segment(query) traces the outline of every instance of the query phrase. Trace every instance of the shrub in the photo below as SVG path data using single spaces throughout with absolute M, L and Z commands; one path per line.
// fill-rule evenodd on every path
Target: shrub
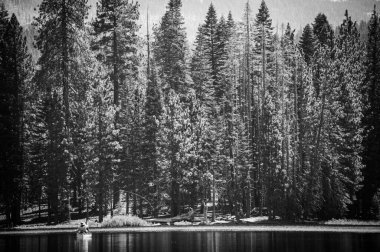
M 140 219 L 139 217 L 135 216 L 127 215 L 129 216 L 115 216 L 111 218 L 105 218 L 100 226 L 108 228 L 109 227 L 132 227 L 145 226 L 149 226 L 149 223 L 144 220 Z

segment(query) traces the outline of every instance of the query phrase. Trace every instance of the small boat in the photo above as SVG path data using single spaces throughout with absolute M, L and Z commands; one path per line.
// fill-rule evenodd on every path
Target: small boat
M 77 239 L 81 239 L 85 240 L 92 239 L 92 233 L 77 233 L 76 235 Z

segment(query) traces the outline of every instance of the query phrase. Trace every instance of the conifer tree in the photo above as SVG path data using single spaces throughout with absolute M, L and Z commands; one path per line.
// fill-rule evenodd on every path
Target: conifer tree
M 188 168 L 186 161 L 188 157 L 185 153 L 184 149 L 192 147 L 185 145 L 190 143 L 191 134 L 186 132 L 191 128 L 187 125 L 189 118 L 189 106 L 192 94 L 192 84 L 186 60 L 187 56 L 186 34 L 184 26 L 184 19 L 181 13 L 182 0 L 170 0 L 168 4 L 167 9 L 159 25 L 154 31 L 155 41 L 153 45 L 154 61 L 157 68 L 157 75 L 161 84 L 162 93 L 163 109 L 160 121 L 160 145 L 159 149 L 160 163 L 160 169 L 163 175 L 164 181 L 170 185 L 166 192 L 170 195 L 170 203 L 172 217 L 176 215 L 180 212 L 182 179 Z
M 28 202 L 34 205 L 37 201 L 39 211 L 38 215 L 41 219 L 42 209 L 42 203 L 46 196 L 47 174 L 46 152 L 48 151 L 47 138 L 47 131 L 45 118 L 43 101 L 40 95 L 37 95 L 37 89 L 34 85 L 30 90 L 36 90 L 28 94 L 35 97 L 29 101 L 29 105 L 26 109 L 28 115 L 26 119 L 27 128 L 26 135 L 26 150 L 28 158 L 26 171 L 27 175 L 28 193 L 29 193 Z
M 270 158 L 269 156 L 272 137 L 269 131 L 272 126 L 273 106 L 273 100 L 276 94 L 272 92 L 276 90 L 273 86 L 274 64 L 273 66 L 274 60 L 273 54 L 274 50 L 272 21 L 269 14 L 269 11 L 264 0 L 261 3 L 261 4 L 255 20 L 255 40 L 256 44 L 255 48 L 255 52 L 260 71 L 257 72 L 258 86 L 258 97 L 257 102 L 258 106 L 257 121 L 259 122 L 257 127 L 258 163 L 260 164 L 257 169 L 258 177 L 258 190 L 260 209 L 260 214 L 262 214 L 262 208 L 266 201 L 268 195 L 264 195 L 267 190 L 267 186 L 271 183 L 270 173 L 273 167 L 270 164 Z
M 362 199 L 363 207 L 362 213 L 364 218 L 375 218 L 377 211 L 375 202 L 376 200 L 376 194 L 380 186 L 380 173 L 377 164 L 379 163 L 380 141 L 379 139 L 380 135 L 380 90 L 379 86 L 380 80 L 380 32 L 379 17 L 375 6 L 368 27 L 368 38 L 366 51 L 365 70 L 365 78 L 363 84 L 363 94 L 364 112 L 363 110 L 364 117 L 362 123 L 364 128 L 363 135 L 363 150 L 362 155 L 364 167 L 363 172 L 364 179 L 363 183 L 363 187 L 360 193 L 360 198 Z
M 86 149 L 86 174 L 88 190 L 95 196 L 98 209 L 99 218 L 99 222 L 103 222 L 103 216 L 106 215 L 108 206 L 111 198 L 113 197 L 112 184 L 113 175 L 115 171 L 115 166 L 117 162 L 115 154 L 122 148 L 117 139 L 117 132 L 113 123 L 108 123 L 113 121 L 117 110 L 115 105 L 113 104 L 112 83 L 108 77 L 106 72 L 99 63 L 93 62 L 92 65 L 93 71 L 90 76 L 92 83 L 87 94 L 87 109 L 89 116 L 86 125 L 86 133 L 88 145 Z
M 362 139 L 361 135 L 362 129 L 360 124 L 362 116 L 361 83 L 364 76 L 362 47 L 356 25 L 351 19 L 346 11 L 344 20 L 335 39 L 333 48 L 325 47 L 319 48 L 317 54 L 318 66 L 325 66 L 320 68 L 319 83 L 321 82 L 319 104 L 320 102 L 319 120 L 316 132 L 312 165 L 314 169 L 321 172 L 321 187 L 323 200 L 320 215 L 324 218 L 334 218 L 344 216 L 352 202 L 353 196 L 358 189 L 358 185 L 361 179 L 362 162 L 360 156 Z
M 144 169 L 148 172 L 148 180 L 150 189 L 149 192 L 150 198 L 152 198 L 154 210 L 154 215 L 157 215 L 160 202 L 159 184 L 158 182 L 159 174 L 158 161 L 157 150 L 159 142 L 158 141 L 158 135 L 159 125 L 158 121 L 160 117 L 162 111 L 161 98 L 161 93 L 153 65 L 151 70 L 148 74 L 148 82 L 146 92 L 146 98 L 144 110 L 144 116 L 145 114 L 143 129 L 143 146 L 142 148 Z
M 214 95 L 216 98 L 216 91 L 219 85 L 218 82 L 218 56 L 217 56 L 219 48 L 218 47 L 218 40 L 217 36 L 218 28 L 218 24 L 216 12 L 214 7 L 212 3 L 209 7 L 206 17 L 206 19 L 201 30 L 204 41 L 204 52 L 205 56 L 208 61 L 208 66 L 213 82 Z M 219 32 L 221 32 L 222 26 Z
M 14 13 L 9 20 L 6 20 L 7 16 L 6 11 L 3 7 L 0 7 L 1 22 L 0 27 L 2 31 L 0 42 L 0 58 L 1 72 L 0 76 L 1 90 L 1 99 L 0 108 L 2 121 L 2 125 L 0 134 L 1 138 L 1 180 L 2 196 L 6 202 L 6 215 L 9 224 L 16 224 L 20 223 L 21 195 L 22 189 L 24 185 L 22 180 L 25 173 L 25 119 L 25 111 L 24 107 L 25 103 L 24 95 L 31 71 L 31 59 L 26 46 L 26 40 L 23 34 L 23 30 Z
M 177 93 L 184 97 L 187 94 L 189 86 L 189 74 L 187 70 L 186 61 L 187 48 L 186 39 L 186 34 L 184 24 L 184 19 L 181 13 L 182 4 L 182 0 L 170 0 L 167 6 L 166 11 L 160 22 L 159 26 L 154 31 L 155 43 L 154 41 L 153 48 L 154 58 L 157 69 L 157 76 L 161 79 L 163 94 L 165 100 L 170 89 L 172 89 Z
M 104 68 L 113 84 L 113 102 L 119 108 L 114 121 L 115 127 L 119 129 L 120 138 L 125 138 L 121 135 L 125 134 L 129 125 L 126 124 L 126 117 L 128 117 L 127 107 L 128 105 L 127 97 L 132 95 L 127 92 L 134 90 L 134 85 L 136 85 L 138 77 L 138 68 L 139 64 L 138 49 L 139 38 L 137 34 L 140 27 L 137 23 L 139 16 L 139 3 L 127 0 L 103 0 L 97 4 L 97 16 L 93 23 L 94 39 L 92 45 L 93 50 L 97 53 L 97 59 L 107 68 Z M 116 204 L 119 200 L 119 191 L 117 181 L 114 186 L 114 201 Z M 127 155 L 124 151 L 130 147 L 123 145 L 125 150 L 118 154 L 120 161 L 128 159 Z M 124 171 L 120 171 L 120 166 L 117 173 L 124 173 Z
M 175 216 L 180 213 L 181 199 L 181 193 L 186 175 L 189 171 L 187 165 L 189 157 L 189 150 L 192 149 L 193 141 L 191 131 L 189 109 L 181 101 L 180 94 L 177 94 L 174 90 L 170 90 L 167 98 L 167 102 L 164 103 L 163 110 L 160 118 L 159 143 L 158 152 L 160 172 L 165 186 L 166 195 L 170 195 L 171 216 Z
M 323 47 L 332 48 L 334 44 L 334 33 L 325 15 L 321 13 L 317 15 L 313 24 L 313 32 L 315 39 L 315 47 L 314 54 L 320 52 L 316 49 L 319 47 Z M 319 57 L 318 55 L 313 55 L 312 59 L 314 66 L 313 65 L 314 71 L 314 75 L 313 79 L 314 85 L 316 92 L 316 96 L 319 97 L 320 93 L 321 83 L 319 83 L 320 68 L 324 67 L 323 66 L 317 65 L 315 59 Z
M 50 159 L 53 163 L 49 164 L 49 168 L 53 176 L 62 176 L 56 178 L 60 183 L 52 183 L 52 188 L 49 187 L 49 199 L 54 201 L 55 222 L 59 221 L 58 214 L 58 203 L 66 205 L 59 208 L 66 211 L 66 218 L 70 219 L 70 204 L 71 200 L 70 173 L 73 165 L 71 161 L 74 154 L 73 137 L 73 128 L 75 124 L 72 120 L 72 107 L 74 95 L 83 82 L 78 76 L 82 76 L 81 71 L 80 61 L 76 60 L 82 42 L 80 32 L 84 28 L 84 24 L 88 9 L 86 0 L 75 1 L 71 0 L 55 0 L 51 1 L 43 1 L 39 8 L 39 15 L 35 20 L 34 24 L 38 30 L 38 34 L 36 38 L 36 44 L 41 53 L 38 63 L 39 67 L 33 79 L 44 94 L 44 99 L 48 107 L 47 112 L 53 114 L 47 115 L 48 129 L 53 131 L 49 133 L 49 140 L 52 145 L 52 149 L 59 150 L 58 152 L 51 155 L 59 155 L 54 159 Z M 53 171 L 57 167 L 50 167 L 57 160 L 61 160 L 59 173 Z M 55 121 L 49 120 L 57 115 L 63 116 L 62 120 Z M 53 128 L 56 122 L 62 122 L 63 127 Z M 57 132 L 59 128 L 63 132 Z M 62 104 L 51 104 L 57 102 Z
M 312 23 L 313 29 L 313 33 L 317 42 L 324 46 L 332 46 L 334 33 L 329 23 L 325 14 L 321 13 L 319 13 L 316 17 L 313 24 Z
M 118 106 L 124 101 L 120 101 L 125 95 L 126 89 L 126 80 L 134 80 L 137 76 L 138 61 L 137 52 L 137 46 L 138 38 L 137 33 L 140 27 L 137 23 L 139 16 L 139 6 L 138 2 L 119 0 L 114 1 L 108 0 L 103 0 L 97 4 L 97 16 L 93 23 L 95 40 L 92 45 L 93 50 L 97 52 L 97 56 L 98 60 L 107 66 L 107 72 L 109 72 L 109 76 L 113 83 L 114 100 L 114 104 Z
M 315 52 L 315 40 L 312 27 L 308 24 L 307 24 L 304 29 L 302 35 L 300 39 L 300 47 L 302 51 L 303 56 L 307 64 L 311 64 L 310 63 Z

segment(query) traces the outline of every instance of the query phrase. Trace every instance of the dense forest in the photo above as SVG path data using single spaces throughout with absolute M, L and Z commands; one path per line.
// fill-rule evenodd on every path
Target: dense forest
M 202 212 L 212 202 L 213 218 L 216 212 L 247 215 L 268 215 L 270 219 L 278 217 L 290 221 L 347 217 L 369 219 L 379 218 L 380 192 L 380 36 L 380 19 L 375 7 L 367 27 L 352 20 L 348 11 L 342 14 L 342 22 L 337 28 L 332 27 L 324 14 L 318 14 L 312 23 L 304 27 L 299 41 L 295 39 L 295 31 L 289 24 L 273 27 L 269 9 L 263 0 L 255 13 L 247 2 L 242 20 L 233 18 L 231 13 L 226 17 L 218 16 L 212 3 L 200 27 L 193 46 L 188 45 L 181 0 L 168 0 L 165 14 L 154 28 L 139 26 L 140 6 L 138 2 L 127 0 L 100 0 L 96 6 L 96 18 L 88 22 L 88 0 L 43 0 L 33 23 L 35 49 L 27 45 L 26 34 L 15 15 L 9 15 L 4 5 L 0 5 L 0 211 L 4 214 L 8 223 L 21 224 L 21 210 L 36 206 L 47 211 L 47 222 L 54 223 L 70 220 L 72 212 L 98 215 L 100 221 L 125 205 L 125 214 L 157 216 L 166 211 L 175 217 L 191 207 Z M 31 51 L 38 52 L 38 60 L 32 60 Z M 146 28 L 146 36 L 139 35 Z

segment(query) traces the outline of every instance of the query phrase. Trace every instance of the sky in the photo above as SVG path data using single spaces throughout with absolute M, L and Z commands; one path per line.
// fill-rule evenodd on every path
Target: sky
M 317 14 L 321 12 L 326 14 L 331 24 L 335 26 L 339 25 L 343 18 L 344 13 L 347 8 L 353 20 L 368 20 L 369 16 L 373 9 L 374 4 L 378 4 L 380 9 L 380 0 L 266 0 L 274 26 L 280 26 L 289 22 L 293 28 L 299 30 L 307 24 L 312 23 Z M 244 4 L 249 1 L 253 15 L 256 15 L 259 6 L 262 0 L 186 0 L 182 0 L 183 4 L 182 12 L 185 19 L 185 25 L 187 30 L 188 38 L 190 44 L 194 41 L 199 24 L 204 22 L 209 5 L 213 3 L 219 18 L 222 15 L 227 16 L 229 11 L 231 11 L 234 19 L 240 21 L 243 15 Z M 157 24 L 164 13 L 169 0 L 139 0 L 140 5 L 141 25 L 144 26 L 143 31 L 145 32 L 147 10 L 149 5 L 150 27 L 153 23 Z M 9 5 L 11 10 L 17 13 L 22 23 L 27 23 L 31 21 L 34 14 L 33 7 L 43 0 L 0 0 L 5 2 Z M 91 13 L 92 17 L 95 14 L 94 7 L 97 0 L 88 0 L 93 7 Z
M 289 22 L 293 28 L 299 30 L 307 24 L 312 23 L 317 14 L 321 12 L 326 14 L 331 24 L 335 26 L 339 25 L 343 19 L 344 12 L 347 8 L 353 20 L 368 20 L 369 16 L 373 9 L 374 4 L 379 1 L 373 0 L 266 0 L 273 23 L 273 27 L 280 26 L 283 22 L 285 24 Z M 229 11 L 231 11 L 234 19 L 240 21 L 243 16 L 243 11 L 247 0 L 183 0 L 183 14 L 185 18 L 185 24 L 187 29 L 188 37 L 190 42 L 194 41 L 199 24 L 203 23 L 209 6 L 212 2 L 215 7 L 217 13 L 219 17 L 222 15 L 227 16 Z M 142 20 L 146 20 L 146 6 L 152 6 L 148 9 L 150 10 L 151 22 L 158 23 L 165 10 L 166 5 L 168 0 L 140 0 Z M 253 15 L 257 14 L 261 0 L 249 0 Z

